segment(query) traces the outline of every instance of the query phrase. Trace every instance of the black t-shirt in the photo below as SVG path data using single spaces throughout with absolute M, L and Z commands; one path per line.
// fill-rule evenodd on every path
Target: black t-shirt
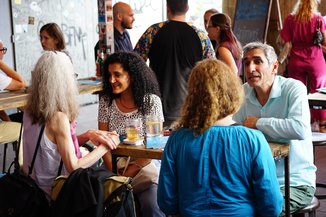
M 171 121 L 175 120 L 180 116 L 179 111 L 187 94 L 187 85 L 190 72 L 197 62 L 203 59 L 203 51 L 201 41 L 196 31 L 191 26 L 184 22 L 170 21 L 165 24 L 156 34 L 151 45 L 148 56 L 150 61 L 150 66 L 156 74 L 159 84 L 162 97 L 162 101 L 164 114 L 166 121 Z

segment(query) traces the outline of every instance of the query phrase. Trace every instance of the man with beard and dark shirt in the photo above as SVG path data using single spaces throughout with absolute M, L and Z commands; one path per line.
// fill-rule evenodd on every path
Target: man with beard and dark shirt
M 121 2 L 117 2 L 113 7 L 113 11 L 114 33 L 114 50 L 115 52 L 120 51 L 132 51 L 133 49 L 128 31 L 126 30 L 128 29 L 132 29 L 133 25 L 134 20 L 135 22 L 133 9 L 128 4 Z M 97 42 L 97 43 L 94 49 L 95 49 L 95 61 L 97 58 L 97 52 L 99 49 L 99 42 Z M 100 33 L 100 40 L 104 40 L 102 39 L 104 35 Z
M 132 29 L 133 25 L 134 20 L 135 21 L 134 17 L 134 13 L 131 7 L 127 4 L 122 2 L 118 2 L 113 6 L 113 10 L 114 32 L 115 52 L 120 51 L 132 51 L 133 49 L 127 29 Z
M 187 93 L 187 83 L 191 70 L 198 61 L 207 58 L 215 58 L 215 54 L 210 41 L 205 32 L 186 22 L 186 14 L 189 8 L 187 0 L 167 0 L 167 14 L 168 20 L 150 26 L 140 38 L 134 50 L 142 56 L 145 61 L 149 58 L 150 66 L 157 76 L 162 96 L 162 100 L 165 123 L 165 127 L 169 127 L 173 121 L 179 118 L 179 111 Z

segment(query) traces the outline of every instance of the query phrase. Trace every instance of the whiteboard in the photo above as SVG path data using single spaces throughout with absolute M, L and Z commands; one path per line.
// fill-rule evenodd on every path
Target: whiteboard
M 97 28 L 97 0 L 12 0 L 12 13 L 14 36 L 14 40 L 16 64 L 17 71 L 21 73 L 28 83 L 31 77 L 31 73 L 35 64 L 42 53 L 42 49 L 39 38 L 39 30 L 45 23 L 53 22 L 57 23 L 61 28 L 64 34 L 66 42 L 66 49 L 72 59 L 75 71 L 78 75 L 78 78 L 93 76 L 95 75 L 94 47 L 98 39 Z

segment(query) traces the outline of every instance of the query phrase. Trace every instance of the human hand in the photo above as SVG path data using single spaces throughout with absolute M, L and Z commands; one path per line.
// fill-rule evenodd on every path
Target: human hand
M 111 132 L 99 130 L 89 130 L 88 133 L 88 138 L 97 146 L 101 144 L 107 145 L 106 146 L 110 149 L 116 149 L 117 145 L 120 143 L 119 134 L 118 135 L 115 131 Z
M 322 45 L 320 45 L 322 49 L 323 52 L 326 53 L 326 46 Z
M 253 116 L 249 116 L 244 120 L 243 125 L 244 126 L 249 127 L 247 128 L 257 129 L 256 126 L 256 124 L 258 120 L 259 119 Z

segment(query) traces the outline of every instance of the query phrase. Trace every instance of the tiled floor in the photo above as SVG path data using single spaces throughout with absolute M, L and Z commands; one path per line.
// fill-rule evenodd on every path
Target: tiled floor
M 89 129 L 97 129 L 98 106 L 98 104 L 92 104 L 82 107 L 81 108 L 79 117 L 77 120 L 78 127 L 77 128 L 77 133 L 79 134 L 84 132 Z M 321 182 L 326 183 L 326 147 L 316 147 L 316 154 L 315 158 L 316 160 L 316 164 L 318 168 L 317 175 L 317 182 Z M 317 211 L 317 217 L 326 217 L 326 199 L 324 200 L 320 200 L 321 205 Z M 8 150 L 7 163 L 7 167 L 13 159 L 13 154 L 12 149 L 10 146 Z M 3 147 L 0 147 L 0 169 L 2 170 Z M 323 193 L 326 194 L 326 189 L 317 189 L 317 193 L 319 194 Z

